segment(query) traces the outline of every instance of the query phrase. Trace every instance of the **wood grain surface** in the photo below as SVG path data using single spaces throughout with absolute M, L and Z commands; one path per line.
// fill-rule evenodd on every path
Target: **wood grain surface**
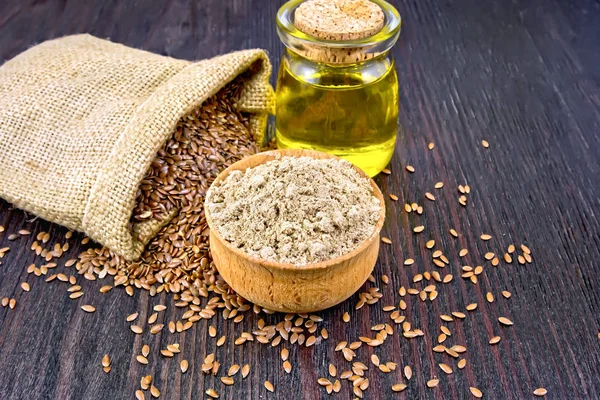
M 469 399 L 469 386 L 478 387 L 487 399 L 529 399 L 537 387 L 546 387 L 549 399 L 600 399 L 600 221 L 600 89 L 600 3 L 592 0 L 506 0 L 395 1 L 404 20 L 402 36 L 394 50 L 401 89 L 401 133 L 390 168 L 393 175 L 375 178 L 385 195 L 395 193 L 400 201 L 387 203 L 387 221 L 382 231 L 394 244 L 381 246 L 374 282 L 363 287 L 380 287 L 384 297 L 376 304 L 354 311 L 357 295 L 336 307 L 320 313 L 330 338 L 310 348 L 289 345 L 292 374 L 284 373 L 278 349 L 256 343 L 234 346 L 232 339 L 255 328 L 260 317 L 270 324 L 281 320 L 283 315 L 257 316 L 250 312 L 239 325 L 218 317 L 209 322 L 229 338 L 223 347 L 217 348 L 204 320 L 183 334 L 133 335 L 124 316 L 137 311 L 145 320 L 155 304 L 166 304 L 165 321 L 181 317 L 165 294 L 152 298 L 143 290 L 130 297 L 121 289 L 102 294 L 97 290 L 104 283 L 79 280 L 86 295 L 76 301 L 69 299 L 64 282 L 47 283 L 25 271 L 36 259 L 30 249 L 32 236 L 8 242 L 8 235 L 22 229 L 51 232 L 52 241 L 62 240 L 65 230 L 0 203 L 0 224 L 7 228 L 0 236 L 0 247 L 10 247 L 0 266 L 0 295 L 17 299 L 16 309 L 0 308 L 0 399 L 132 399 L 143 375 L 151 374 L 164 399 L 199 399 L 208 388 L 215 388 L 223 399 L 329 399 L 317 382 L 332 361 L 341 372 L 350 366 L 334 348 L 337 342 L 371 334 L 370 326 L 391 321 L 381 305 L 398 305 L 398 287 L 424 287 L 411 282 L 415 274 L 427 270 L 454 274 L 452 283 L 438 286 L 439 296 L 434 302 L 421 302 L 414 296 L 407 297 L 406 319 L 426 333 L 422 338 L 406 339 L 394 323 L 395 332 L 380 348 L 360 347 L 356 360 L 367 363 L 371 354 L 412 367 L 415 372 L 404 393 L 392 394 L 391 385 L 405 381 L 399 370 L 385 375 L 371 365 L 365 399 Z M 267 49 L 276 66 L 283 50 L 275 31 L 274 17 L 281 0 L 138 1 L 6 0 L 0 2 L 0 60 L 4 61 L 46 39 L 83 32 L 176 58 L 202 59 L 233 50 L 258 47 Z M 465 319 L 444 324 L 453 332 L 444 345 L 466 345 L 467 368 L 458 371 L 452 358 L 432 352 L 442 322 L 438 315 L 463 310 L 474 301 L 480 306 Z M 250 376 L 227 387 L 199 370 L 205 356 L 215 351 L 223 369 L 234 363 L 251 364 Z M 482 259 L 486 251 L 502 252 L 510 243 L 525 244 L 532 250 L 533 264 L 501 263 L 497 268 Z M 445 269 L 435 267 L 423 243 L 432 237 L 451 261 Z M 461 265 L 485 265 L 477 286 L 459 277 Z M 173 360 L 162 357 L 158 351 L 177 339 L 183 351 Z M 471 187 L 467 208 L 458 205 L 457 185 L 468 183 Z M 424 207 L 423 216 L 403 212 L 403 203 L 416 201 Z M 143 342 L 151 346 L 148 366 L 135 362 Z M 107 352 L 113 360 L 111 373 L 103 373 L 100 360 Z M 344 380 L 338 399 L 352 399 L 351 386 Z M 69 257 L 78 255 L 81 236 L 72 237 Z M 182 357 L 190 361 L 190 370 L 182 375 L 177 364 Z M 454 374 L 447 375 L 437 366 L 441 361 L 454 367 Z M 436 375 L 440 380 L 438 388 L 428 389 L 425 382 Z M 82 304 L 93 304 L 98 310 L 91 315 L 80 310 Z M 499 315 L 515 321 L 512 327 L 499 326 Z M 267 379 L 275 385 L 275 393 L 268 393 L 262 384 Z M 425 231 L 417 236 L 411 232 L 415 225 L 425 225 Z M 487 343 L 494 334 L 503 338 L 493 347 Z M 426 191 L 436 194 L 435 203 L 423 198 Z M 461 247 L 470 250 L 464 260 L 457 257 Z M 484 298 L 489 290 L 496 298 L 491 305 Z M 19 285 L 27 280 L 32 290 L 25 293 Z M 447 233 L 451 227 L 461 234 L 456 240 Z M 485 243 L 478 238 L 484 232 L 494 237 Z M 417 170 L 411 175 L 403 169 L 408 163 Z M 500 290 L 513 292 L 509 300 L 502 298 Z M 408 257 L 418 261 L 409 267 L 402 264 Z M 342 313 L 350 312 L 350 323 L 342 322 Z M 383 273 L 390 277 L 389 286 L 381 283 Z M 445 182 L 441 190 L 432 189 L 437 181 Z M 481 146 L 483 138 L 491 144 L 487 150 Z

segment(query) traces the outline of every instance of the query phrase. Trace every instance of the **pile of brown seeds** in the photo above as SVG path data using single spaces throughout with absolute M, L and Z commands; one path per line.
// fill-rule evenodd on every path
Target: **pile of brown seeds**
M 243 79 L 238 79 L 209 99 L 198 109 L 180 120 L 173 135 L 159 151 L 138 191 L 136 205 L 132 217 L 132 223 L 152 218 L 162 220 L 178 212 L 149 243 L 138 262 L 128 262 L 106 248 L 90 249 L 80 255 L 76 267 L 80 274 L 94 274 L 102 278 L 107 275 L 115 276 L 115 285 L 133 286 L 150 290 L 152 294 L 164 291 L 180 294 L 188 299 L 199 296 L 206 297 L 213 289 L 227 291 L 222 281 L 210 281 L 214 273 L 209 267 L 207 227 L 203 209 L 204 194 L 219 172 L 238 160 L 259 151 L 248 130 L 248 118 L 235 110 L 234 104 L 242 87 Z
M 270 315 L 274 312 L 251 304 L 232 291 L 219 275 L 210 257 L 206 225 L 202 205 L 207 188 L 218 173 L 232 163 L 259 150 L 250 136 L 247 118 L 232 107 L 242 82 L 238 80 L 204 103 L 202 107 L 180 121 L 173 136 L 159 152 L 139 190 L 132 223 L 152 218 L 161 220 L 180 210 L 149 244 L 138 262 L 128 262 L 105 248 L 91 248 L 77 258 L 66 261 L 62 272 L 56 271 L 58 261 L 69 248 L 70 231 L 61 242 L 50 246 L 50 233 L 39 232 L 30 249 L 43 261 L 40 266 L 33 264 L 28 267 L 28 273 L 46 277 L 47 282 L 55 281 L 69 284 L 67 292 L 73 301 L 85 295 L 76 275 L 91 280 L 113 277 L 114 283 L 101 286 L 100 293 L 108 293 L 116 286 L 123 286 L 130 296 L 137 289 L 146 289 L 153 296 L 164 291 L 172 294 L 180 319 L 168 322 L 160 314 L 167 309 L 167 305 L 157 304 L 146 321 L 140 321 L 137 312 L 123 318 L 135 335 L 159 335 L 184 331 L 200 320 L 210 320 L 220 312 L 223 319 L 239 323 L 247 312 Z M 406 390 L 413 376 L 412 366 L 394 359 L 384 360 L 372 352 L 396 334 L 410 341 L 429 336 L 438 343 L 430 350 L 435 354 L 446 355 L 457 362 L 439 362 L 438 366 L 445 375 L 467 367 L 467 346 L 456 342 L 457 323 L 477 313 L 478 303 L 473 301 L 463 309 L 440 314 L 439 332 L 425 332 L 417 327 L 405 310 L 422 302 L 432 302 L 444 294 L 443 286 L 453 282 L 453 274 L 443 272 L 453 263 L 470 264 L 461 266 L 461 277 L 475 284 L 488 267 L 514 264 L 526 265 L 533 261 L 531 251 L 527 246 L 509 244 L 505 250 L 474 254 L 465 248 L 455 252 L 446 251 L 432 238 L 435 234 L 416 221 L 411 230 L 430 253 L 430 259 L 417 260 L 406 257 L 402 263 L 405 269 L 418 267 L 409 286 L 391 287 L 389 276 L 381 275 L 381 289 L 370 275 L 367 289 L 357 294 L 355 309 L 380 306 L 390 319 L 336 343 L 335 351 L 341 353 L 347 365 L 330 364 L 315 383 L 330 394 L 340 392 L 346 384 L 356 398 L 362 398 L 376 374 L 400 371 L 398 381 L 389 388 L 390 393 Z M 330 337 L 328 331 L 319 327 L 322 317 L 312 314 L 285 314 L 275 324 L 267 325 L 262 317 L 258 319 L 255 329 L 232 338 L 219 334 L 214 326 L 208 326 L 208 333 L 220 348 L 229 340 L 239 347 L 255 342 L 274 347 L 286 344 L 308 347 L 321 344 Z M 204 374 L 218 376 L 223 386 L 233 385 L 249 376 L 251 366 L 235 364 L 222 368 L 216 353 L 205 355 L 201 369 Z M 135 398 L 158 397 L 162 394 L 150 375 L 140 377 L 140 388 L 135 391 Z M 436 201 L 428 191 L 421 196 L 422 206 L 415 202 L 399 206 L 398 212 L 411 213 L 415 219 L 427 211 L 427 200 Z M 498 334 L 514 325 L 510 318 L 501 316 L 489 341 L 490 347 L 498 344 L 503 337 Z M 183 356 L 180 343 L 172 343 L 159 351 L 165 361 Z M 502 290 L 497 293 L 488 292 L 485 296 L 487 303 L 506 301 L 512 296 L 508 290 Z M 289 374 L 294 368 L 288 348 L 281 348 L 282 369 Z M 137 352 L 136 360 L 143 365 L 149 362 L 150 346 L 143 344 Z M 423 378 L 427 387 L 433 391 L 444 383 L 434 374 Z M 471 187 L 459 184 L 459 203 L 464 207 Z M 105 373 L 111 372 L 111 357 L 99 354 L 99 363 Z M 484 395 L 476 386 L 469 386 L 470 395 L 479 399 Z M 189 362 L 182 357 L 178 361 L 182 373 L 188 372 Z M 1 306 L 15 308 L 16 300 L 4 297 Z M 204 393 L 211 398 L 219 398 L 219 391 L 209 387 Z M 9 236 L 10 240 L 29 235 L 29 231 L 23 230 Z M 82 303 L 83 312 L 92 313 L 97 309 L 93 305 Z M 489 246 L 492 235 L 483 232 L 479 238 Z M 268 380 L 263 383 L 266 391 L 275 392 L 275 386 Z M 449 229 L 450 240 L 462 237 L 455 229 Z M 538 387 L 532 393 L 543 397 L 548 391 Z M 341 320 L 350 324 L 350 314 L 344 313 Z M 28 282 L 20 286 L 25 293 L 31 289 Z M 433 188 L 440 190 L 447 185 L 437 182 Z M 8 247 L 0 250 L 0 260 L 8 251 Z M 398 196 L 389 193 L 391 201 L 399 201 Z M 383 243 L 392 244 L 392 239 L 382 238 Z M 388 299 L 394 295 L 393 305 L 383 298 Z M 414 173 L 414 168 L 407 166 L 408 173 Z M 86 238 L 80 243 L 85 244 L 90 240 Z

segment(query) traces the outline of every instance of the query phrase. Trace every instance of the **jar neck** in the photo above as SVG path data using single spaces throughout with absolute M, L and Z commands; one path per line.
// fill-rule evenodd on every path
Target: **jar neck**
M 357 60 L 358 61 L 344 63 L 338 62 L 332 62 L 316 60 L 297 52 L 290 48 L 286 48 L 286 51 L 283 56 L 287 58 L 289 62 L 299 62 L 308 64 L 312 64 L 317 68 L 334 68 L 338 69 L 351 68 L 353 69 L 367 66 L 371 64 L 375 64 L 383 62 L 391 63 L 391 55 L 389 50 L 383 52 L 376 55 L 372 55 L 371 57 Z
M 394 68 L 394 64 L 389 52 L 387 51 L 375 57 L 355 63 L 340 64 L 314 61 L 294 52 L 288 48 L 282 59 L 281 68 L 285 68 L 293 75 L 297 77 L 302 81 L 316 85 L 325 86 L 335 86 L 339 85 L 350 86 L 360 86 L 372 83 L 380 79 L 387 74 Z

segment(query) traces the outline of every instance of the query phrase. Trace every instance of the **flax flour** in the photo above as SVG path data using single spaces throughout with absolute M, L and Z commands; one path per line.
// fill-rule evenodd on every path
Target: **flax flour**
M 286 156 L 243 171 L 233 171 L 220 185 L 209 188 L 206 204 L 217 228 L 223 238 L 247 253 L 268 260 L 293 264 L 300 266 L 330 259 L 347 253 L 356 248 L 372 234 L 379 217 L 381 206 L 378 199 L 373 194 L 368 180 L 358 174 L 349 162 L 342 160 Z

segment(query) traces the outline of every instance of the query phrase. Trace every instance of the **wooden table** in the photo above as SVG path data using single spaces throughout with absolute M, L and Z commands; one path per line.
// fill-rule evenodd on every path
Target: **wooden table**
M 403 33 L 394 51 L 401 88 L 401 121 L 403 128 L 390 169 L 393 175 L 375 178 L 385 194 L 397 194 L 399 202 L 389 201 L 384 233 L 394 245 L 383 245 L 374 274 L 376 283 L 364 287 L 379 287 L 384 296 L 377 304 L 355 311 L 356 295 L 339 306 L 321 313 L 330 339 L 310 348 L 287 345 L 294 371 L 289 375 L 283 371 L 278 349 L 256 343 L 234 346 L 231 340 L 218 349 L 205 320 L 183 334 L 133 335 L 123 316 L 137 311 L 145 318 L 156 303 L 168 304 L 167 318 L 177 318 L 173 300 L 163 295 L 153 299 L 143 290 L 130 297 L 121 289 L 102 295 L 97 289 L 104 283 L 79 280 L 85 292 L 85 302 L 69 300 L 65 284 L 49 284 L 25 271 L 35 258 L 29 249 L 33 236 L 8 242 L 8 235 L 22 229 L 49 232 L 58 240 L 66 230 L 13 209 L 9 204 L 1 203 L 0 222 L 7 230 L 0 237 L 0 247 L 11 247 L 0 267 L 0 295 L 17 299 L 16 309 L 0 308 L 0 399 L 133 399 L 142 375 L 151 374 L 164 398 L 203 398 L 205 390 L 213 387 L 226 399 L 274 398 L 303 399 L 329 398 L 316 379 L 327 376 L 327 366 L 332 361 L 341 372 L 350 366 L 334 348 L 339 341 L 372 334 L 370 326 L 391 321 L 382 305 L 399 305 L 398 287 L 425 287 L 411 282 L 415 274 L 426 270 L 455 275 L 451 284 L 438 285 L 439 297 L 433 302 L 421 302 L 414 296 L 407 296 L 406 319 L 426 333 L 423 338 L 405 339 L 398 324 L 382 347 L 357 349 L 357 359 L 369 365 L 370 387 L 363 398 L 470 399 L 469 386 L 477 387 L 490 399 L 529 399 L 537 387 L 545 387 L 551 399 L 600 398 L 600 239 L 599 208 L 600 140 L 600 5 L 593 0 L 447 1 L 393 1 L 404 18 Z M 51 1 L 9 0 L 0 4 L 0 60 L 7 60 L 40 41 L 82 31 L 176 58 L 201 59 L 238 49 L 259 47 L 267 49 L 275 66 L 284 50 L 275 33 L 274 16 L 281 1 L 238 0 L 182 1 Z M 466 345 L 467 367 L 458 371 L 455 358 L 431 352 L 440 331 L 440 315 L 464 310 L 473 301 L 480 306 L 465 319 L 445 323 L 453 332 L 444 345 Z M 224 370 L 233 363 L 251 364 L 250 375 L 229 388 L 199 370 L 204 357 L 215 350 Z M 482 257 L 487 250 L 503 254 L 509 243 L 526 244 L 532 251 L 533 263 L 492 265 Z M 249 313 L 241 324 L 214 318 L 218 330 L 230 338 L 255 328 L 259 317 Z M 444 270 L 434 266 L 424 244 L 429 237 L 435 239 L 451 260 Z M 392 394 L 391 385 L 405 381 L 400 370 L 403 365 L 411 365 L 415 374 L 404 393 Z M 462 265 L 484 265 L 477 286 L 460 277 Z M 368 362 L 371 354 L 400 365 L 397 371 L 385 374 Z M 177 339 L 183 350 L 177 361 L 162 357 L 158 350 Z M 135 361 L 143 342 L 151 345 L 150 363 L 144 367 Z M 471 189 L 466 207 L 459 206 L 457 185 L 468 183 Z M 403 211 L 405 202 L 420 202 L 425 210 L 421 217 Z M 104 374 L 99 361 L 106 352 L 112 356 L 112 372 Z M 338 399 L 352 398 L 352 387 L 344 380 Z M 190 361 L 190 370 L 182 376 L 177 363 L 183 357 Z M 81 235 L 71 239 L 70 257 L 76 256 Z M 85 303 L 96 305 L 97 311 L 90 315 L 78 308 Z M 515 326 L 500 327 L 498 316 L 510 317 Z M 437 365 L 444 361 L 455 371 L 447 376 Z M 440 380 L 438 388 L 427 388 L 426 382 L 436 375 Z M 268 378 L 275 386 L 275 393 L 268 393 L 262 384 Z M 427 230 L 415 236 L 411 228 L 422 223 Z M 496 346 L 487 343 L 494 334 L 503 338 Z M 426 190 L 436 194 L 435 203 L 424 199 Z M 281 320 L 282 315 L 266 316 L 267 324 Z M 463 247 L 471 252 L 463 260 L 457 255 Z M 496 300 L 490 305 L 484 297 L 489 290 Z M 418 260 L 413 266 L 402 266 L 408 257 Z M 25 280 L 32 286 L 27 294 L 20 287 Z M 417 170 L 411 175 L 403 169 L 408 163 Z M 342 313 L 350 312 L 350 323 L 342 322 Z M 493 236 L 485 243 L 479 237 L 484 232 Z M 500 291 L 509 290 L 513 297 L 505 300 Z M 448 234 L 451 227 L 461 235 L 456 239 Z M 432 189 L 438 180 L 444 183 L 443 190 Z M 383 273 L 390 277 L 389 285 L 382 284 Z M 491 144 L 487 150 L 480 143 L 485 139 Z

